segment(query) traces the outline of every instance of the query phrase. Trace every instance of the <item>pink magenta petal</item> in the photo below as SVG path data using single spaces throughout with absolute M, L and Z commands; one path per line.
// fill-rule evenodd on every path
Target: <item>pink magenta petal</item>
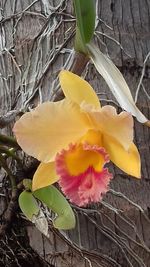
M 108 191 L 108 187 L 109 183 L 112 178 L 112 174 L 107 170 L 109 169 L 102 167 L 100 171 L 95 170 L 94 166 L 92 164 L 88 166 L 85 171 L 77 175 L 73 175 L 69 173 L 65 159 L 68 154 L 73 152 L 78 148 L 78 144 L 72 145 L 71 143 L 68 150 L 62 150 L 61 153 L 57 154 L 55 162 L 56 166 L 56 171 L 60 178 L 59 183 L 63 192 L 71 201 L 79 206 L 86 206 L 87 204 L 97 202 L 101 200 L 104 194 Z M 96 145 L 83 144 L 82 147 L 84 151 L 89 151 L 97 153 L 101 156 L 103 156 L 104 162 L 103 166 L 109 161 L 109 157 L 104 148 L 100 147 Z M 78 160 L 77 162 L 77 169 L 78 167 Z

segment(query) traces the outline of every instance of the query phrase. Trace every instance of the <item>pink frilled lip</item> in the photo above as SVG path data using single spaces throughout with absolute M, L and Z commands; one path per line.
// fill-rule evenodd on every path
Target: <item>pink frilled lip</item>
M 60 178 L 58 182 L 64 194 L 69 198 L 72 203 L 74 203 L 79 206 L 85 206 L 90 203 L 99 202 L 102 198 L 104 194 L 109 190 L 108 186 L 112 178 L 112 174 L 110 173 L 109 172 L 107 168 L 103 168 L 100 172 L 96 171 L 93 166 L 88 166 L 88 168 L 82 173 L 77 174 L 79 175 L 74 176 L 70 174 L 68 170 L 65 162 L 65 158 L 66 154 L 76 149 L 78 145 L 76 144 L 70 144 L 68 150 L 63 150 L 59 153 L 57 155 L 55 161 L 56 167 L 56 171 Z M 85 151 L 87 150 L 94 151 L 99 153 L 103 156 L 104 160 L 104 166 L 108 161 L 109 163 L 109 156 L 106 152 L 104 148 L 96 145 L 92 145 L 84 143 L 82 146 Z

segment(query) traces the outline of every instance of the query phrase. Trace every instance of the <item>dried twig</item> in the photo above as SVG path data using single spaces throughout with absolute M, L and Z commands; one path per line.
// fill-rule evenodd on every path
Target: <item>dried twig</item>
M 11 199 L 5 212 L 4 211 L 3 219 L 3 223 L 0 227 L 0 237 L 4 235 L 5 233 L 5 232 L 11 223 L 16 211 L 17 207 L 18 190 L 16 186 L 16 179 L 9 168 L 8 167 L 6 162 L 2 155 L 0 153 L 0 166 L 3 167 L 6 172 L 7 173 L 11 183 L 12 192 L 11 193 Z
M 4 135 L 0 134 L 0 144 L 5 145 L 9 147 L 18 148 L 16 149 L 21 149 L 14 137 Z
M 22 115 L 23 112 L 18 110 L 12 110 L 8 112 L 4 115 L 1 115 L 0 118 L 0 128 L 4 128 L 8 126 L 16 117 L 16 116 L 21 115 Z
M 143 65 L 142 73 L 140 79 L 136 92 L 135 97 L 135 104 L 137 102 L 139 91 L 142 84 L 143 79 L 145 72 L 146 65 L 147 61 L 150 56 L 150 51 L 149 51 L 145 58 Z

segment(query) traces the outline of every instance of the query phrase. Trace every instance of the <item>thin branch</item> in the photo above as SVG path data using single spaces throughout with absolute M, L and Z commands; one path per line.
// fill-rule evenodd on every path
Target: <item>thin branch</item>
M 7 229 L 11 223 L 14 216 L 15 212 L 17 208 L 17 206 L 18 190 L 16 184 L 16 180 L 14 176 L 11 172 L 7 165 L 6 161 L 5 160 L 1 154 L 0 155 L 0 166 L 3 167 L 6 172 L 7 173 L 10 180 L 12 190 L 11 195 L 11 199 L 5 212 L 3 218 L 3 223 L 0 227 L 0 236 L 3 236 L 5 233 Z
M 150 253 L 150 250 L 146 245 L 143 240 L 142 240 L 137 232 L 136 227 L 135 229 L 133 222 L 132 224 L 126 220 L 125 220 L 123 216 L 117 213 L 117 216 L 122 220 L 130 227 L 132 228 L 135 233 L 137 238 L 138 238 L 139 242 L 135 240 L 125 232 L 119 228 L 119 227 L 106 213 L 101 210 L 82 208 L 77 206 L 71 205 L 74 209 L 74 210 L 78 210 L 83 213 L 91 215 L 96 214 L 94 215 L 99 215 L 101 219 L 101 222 L 103 222 L 103 220 L 102 216 L 104 216 L 115 228 L 116 229 L 127 238 L 132 242 L 138 246 L 143 248 L 146 252 Z M 142 243 L 139 243 L 140 242 Z
M 81 248 L 79 247 L 68 238 L 67 238 L 66 234 L 64 237 L 63 233 L 61 233 L 56 229 L 53 228 L 53 226 L 51 230 L 58 236 L 67 244 L 68 244 L 68 246 L 82 257 L 84 258 L 86 256 L 84 255 L 89 256 L 102 262 L 104 259 L 105 263 L 107 263 L 111 264 L 112 267 L 114 266 L 115 267 L 121 267 L 121 265 L 115 261 L 115 260 L 108 256 L 99 252 L 93 251 L 89 251 L 83 248 Z
M 1 144 L 11 147 L 19 149 L 21 149 L 16 140 L 14 137 L 4 135 L 0 134 L 0 144 Z
M 108 189 L 110 190 L 108 191 L 116 196 L 121 197 L 127 201 L 139 210 L 140 210 L 140 211 L 143 215 L 147 221 L 148 222 L 150 223 L 150 219 L 146 216 L 144 211 L 141 206 L 140 206 L 136 203 L 131 200 L 126 196 L 122 193 L 120 192 L 118 192 L 112 189 Z
M 150 93 L 149 95 L 145 88 L 143 84 L 143 82 L 141 85 L 144 92 L 148 99 L 150 100 Z
M 16 117 L 17 115 L 21 115 L 24 113 L 18 110 L 12 110 L 10 111 L 4 115 L 0 116 L 0 128 L 4 128 L 10 124 Z
M 11 184 L 12 189 L 16 189 L 16 183 L 15 178 L 11 172 L 7 164 L 5 159 L 4 158 L 0 152 L 0 163 L 1 167 L 5 170 L 9 177 Z
M 125 251 L 127 251 L 130 256 L 138 263 L 140 267 L 146 267 L 146 266 L 142 260 L 143 259 L 140 259 L 136 253 L 128 246 L 123 238 L 120 237 L 110 229 L 107 227 L 103 225 L 103 226 L 98 225 L 95 221 L 86 214 L 84 215 L 89 218 L 87 219 L 92 222 L 99 231 L 101 232 L 108 238 L 112 241 L 119 247 L 123 254 L 126 260 L 129 265 L 128 266 L 134 267 L 130 260 L 126 254 Z
M 116 43 L 125 54 L 126 55 L 131 58 L 131 55 L 126 52 L 120 42 L 118 41 L 114 38 L 100 31 L 95 31 L 95 34 L 99 34 L 107 38 Z
M 9 149 L 5 147 L 0 145 L 0 153 L 2 153 L 6 155 L 8 157 L 10 157 L 17 161 L 18 164 L 22 167 L 23 167 L 23 164 L 21 160 L 15 153 L 15 149 L 13 148 L 9 148 Z
M 11 20 L 12 19 L 16 18 L 21 15 L 21 16 L 29 9 L 37 2 L 40 0 L 36 0 L 34 1 L 28 6 L 23 10 L 22 11 L 15 14 L 13 14 L 7 17 L 8 18 L 4 18 L 0 21 L 0 25 L 6 22 L 7 21 Z
M 145 72 L 146 65 L 147 61 L 150 56 L 150 50 L 146 56 L 145 60 L 144 60 L 142 72 L 138 86 L 136 91 L 135 98 L 135 104 L 137 102 L 139 91 L 142 84 L 143 79 Z

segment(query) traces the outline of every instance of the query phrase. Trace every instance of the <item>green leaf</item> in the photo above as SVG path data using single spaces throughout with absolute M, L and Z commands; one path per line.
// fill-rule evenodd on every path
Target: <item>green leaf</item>
M 24 191 L 20 194 L 19 199 L 19 204 L 20 208 L 27 218 L 31 221 L 32 221 L 33 217 L 33 216 L 37 216 L 40 210 L 40 207 L 39 209 L 38 204 L 36 200 L 33 196 L 31 192 L 25 191 Z
M 95 7 L 94 0 L 74 0 L 74 5 L 76 17 L 76 22 L 77 26 L 76 30 L 75 49 L 80 52 L 86 52 L 86 48 L 85 44 L 90 42 L 93 36 L 95 27 Z
M 58 215 L 54 221 L 53 222 L 54 227 L 56 228 L 65 230 L 70 229 L 75 227 L 75 216 L 72 209 L 70 205 L 66 199 L 61 193 L 58 189 L 51 185 L 47 187 L 39 189 L 34 192 L 34 196 L 49 207 L 50 209 Z
M 40 208 L 39 209 L 38 203 L 34 197 L 31 192 L 25 191 L 24 191 L 20 194 L 19 199 L 19 204 L 20 208 L 24 214 L 31 222 L 35 224 L 35 225 L 42 233 L 48 237 L 48 223 L 46 219 L 44 214 Z

